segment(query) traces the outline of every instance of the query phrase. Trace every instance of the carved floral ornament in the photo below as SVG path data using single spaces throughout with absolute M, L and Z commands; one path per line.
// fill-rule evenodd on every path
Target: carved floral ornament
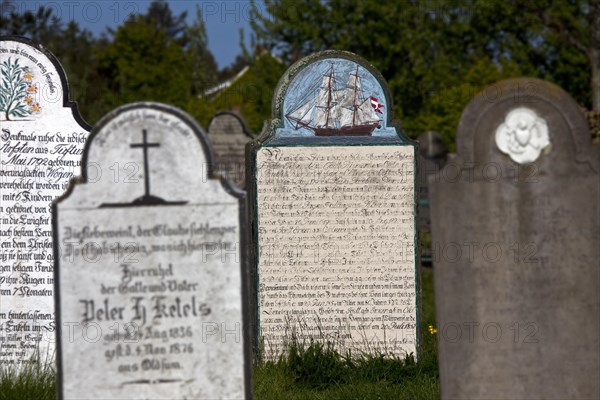
M 509 112 L 502 124 L 498 126 L 495 135 L 496 144 L 501 151 L 509 156 L 514 161 L 520 164 L 531 163 L 538 159 L 541 153 L 550 143 L 548 132 L 548 127 L 546 121 L 538 116 L 533 110 L 524 107 L 520 107 Z

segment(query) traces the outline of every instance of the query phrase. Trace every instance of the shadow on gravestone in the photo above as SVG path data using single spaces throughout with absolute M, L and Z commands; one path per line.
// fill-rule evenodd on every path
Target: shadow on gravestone
M 52 240 L 50 203 L 64 192 L 70 178 L 80 174 L 81 153 L 90 128 L 79 115 L 76 105 L 69 98 L 67 78 L 58 60 L 40 44 L 21 37 L 1 36 L 0 41 L 0 230 L 1 243 L 0 274 L 0 369 L 6 366 L 22 367 L 38 354 L 42 362 L 54 363 L 55 318 L 54 313 Z
M 428 131 L 421 134 L 417 139 L 419 146 L 417 175 L 418 173 L 418 198 L 419 204 L 417 222 L 417 228 L 419 233 L 420 255 L 421 264 L 427 266 L 432 266 L 431 229 L 428 182 L 429 179 L 438 179 L 442 169 L 446 163 L 448 151 L 441 135 L 437 132 L 432 131 Z
M 53 214 L 55 249 L 59 395 L 61 399 L 97 399 L 250 398 L 250 349 L 245 330 L 247 286 L 244 243 L 240 221 L 245 212 L 244 193 L 215 178 L 211 166 L 212 154 L 204 132 L 188 115 L 174 108 L 156 103 L 136 103 L 119 108 L 102 119 L 94 129 L 84 151 L 84 169 L 81 181 L 74 181 L 65 195 L 54 203 Z M 100 380 L 96 371 L 103 371 Z
M 381 75 L 363 59 L 351 53 L 338 51 L 326 51 L 304 58 L 292 66 L 281 79 L 275 94 L 273 118 L 261 136 L 247 146 L 247 183 L 251 221 L 251 259 L 255 260 L 256 306 L 261 350 L 266 358 L 273 359 L 287 350 L 291 340 L 329 342 L 343 354 L 380 354 L 399 356 L 418 353 L 419 281 L 415 248 L 416 240 L 415 145 L 391 123 L 391 97 Z
M 485 91 L 474 99 L 463 112 L 458 129 L 456 162 L 447 163 L 440 180 L 430 184 L 435 271 L 434 275 L 442 399 L 587 399 L 600 397 L 599 372 L 600 323 L 599 250 L 600 160 L 598 146 L 592 146 L 586 119 L 573 99 L 555 84 L 531 78 L 504 80 L 489 88 L 495 94 L 492 100 Z
M 215 155 L 215 164 L 214 169 L 216 173 L 222 173 L 238 187 L 244 189 L 245 187 L 245 146 L 254 136 L 244 120 L 239 114 L 232 112 L 222 112 L 215 115 L 208 124 L 208 137 L 211 142 Z

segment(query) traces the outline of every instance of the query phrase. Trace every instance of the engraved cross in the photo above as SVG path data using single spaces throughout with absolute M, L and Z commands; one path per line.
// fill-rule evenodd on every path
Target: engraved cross
M 145 193 L 145 197 L 148 197 L 150 192 L 149 166 L 148 163 L 148 148 L 153 147 L 160 147 L 160 143 L 148 143 L 147 138 L 147 132 L 144 128 L 143 133 L 143 143 L 135 143 L 130 145 L 131 148 L 143 148 L 144 166 Z

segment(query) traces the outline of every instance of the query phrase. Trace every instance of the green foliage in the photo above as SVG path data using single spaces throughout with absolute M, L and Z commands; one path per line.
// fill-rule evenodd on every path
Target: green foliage
M 0 367 L 0 400 L 28 400 L 32 399 L 41 400 L 54 400 L 56 391 L 55 386 L 55 371 L 51 364 L 44 362 L 34 357 L 23 369 L 19 370 L 12 367 Z
M 441 132 L 452 151 L 456 127 L 462 111 L 478 92 L 497 80 L 524 75 L 539 77 L 555 82 L 572 94 L 583 106 L 591 107 L 591 68 L 587 50 L 590 45 L 587 1 L 582 2 L 537 0 L 525 3 L 520 0 L 481 2 L 443 0 L 423 2 L 397 2 L 332 0 L 328 1 L 310 0 L 301 4 L 293 0 L 284 0 L 266 4 L 267 13 L 258 14 L 253 23 L 254 32 L 260 40 L 290 61 L 298 52 L 306 54 L 325 49 L 342 49 L 359 54 L 374 64 L 388 81 L 393 96 L 395 115 L 400 118 L 407 133 L 414 137 L 427 130 L 435 130 Z
M 181 107 L 185 106 L 191 97 L 190 82 L 192 67 L 190 58 L 176 40 L 168 35 L 168 31 L 163 28 L 157 28 L 156 24 L 147 20 L 144 16 L 134 15 L 120 27 L 116 31 L 112 42 L 98 52 L 98 56 L 101 74 L 106 77 L 111 84 L 109 88 L 114 95 L 112 107 L 127 103 L 138 101 L 160 101 Z
M 20 65 L 18 59 L 12 60 L 10 57 L 0 64 L 0 111 L 4 112 L 6 120 L 10 120 L 10 116 L 19 117 L 25 117 L 29 115 L 33 112 L 32 108 L 28 104 L 27 99 L 31 103 L 31 98 L 28 94 L 30 90 L 35 89 L 31 84 L 31 79 L 32 75 L 27 67 Z
M 111 104 L 107 99 L 111 99 L 108 77 L 103 75 L 99 68 L 97 54 L 98 48 L 103 45 L 95 39 L 89 31 L 80 29 L 78 25 L 72 20 L 60 35 L 60 40 L 56 40 L 48 47 L 58 56 L 68 78 L 71 99 L 75 99 L 85 120 L 91 123 L 95 122 L 107 111 Z
M 421 268 L 421 282 L 422 304 L 421 310 L 422 312 L 421 319 L 423 328 L 430 325 L 435 325 L 435 309 L 433 283 L 433 269 Z M 423 349 L 423 354 L 430 352 L 436 353 L 435 341 L 429 342 L 425 339 Z
M 288 371 L 296 383 L 315 389 L 323 389 L 332 385 L 336 385 L 347 382 L 350 375 L 349 362 L 336 351 L 331 343 L 323 344 L 319 342 L 312 342 L 307 346 L 300 345 L 296 340 L 292 340 L 287 357 L 282 357 L 282 363 Z
M 271 103 L 274 90 L 280 78 L 287 67 L 280 60 L 267 53 L 258 56 L 254 59 L 246 72 L 229 87 L 207 98 L 198 97 L 191 102 L 188 110 L 203 126 L 207 125 L 213 115 L 221 111 L 237 110 L 242 114 L 253 132 L 261 132 L 264 121 L 271 118 Z
M 79 103 L 82 114 L 91 124 L 111 109 L 127 102 L 142 100 L 162 101 L 182 107 L 194 115 L 205 125 L 216 111 L 239 109 L 255 132 L 260 131 L 264 120 L 270 118 L 272 93 L 287 64 L 299 55 L 332 48 L 353 51 L 373 63 L 387 79 L 393 96 L 395 113 L 409 135 L 414 137 L 427 130 L 436 130 L 442 133 L 449 147 L 453 151 L 455 130 L 463 109 L 477 93 L 499 79 L 527 75 L 554 81 L 570 93 L 582 106 L 600 111 L 600 87 L 593 91 L 590 82 L 593 70 L 598 74 L 596 86 L 600 85 L 600 23 L 600 0 L 573 1 L 519 0 L 473 2 L 469 1 L 438 0 L 422 2 L 398 2 L 331 0 L 282 1 L 265 3 L 267 12 L 252 18 L 254 34 L 253 45 L 264 44 L 283 57 L 284 63 L 274 63 L 272 57 L 251 57 L 245 48 L 234 64 L 219 71 L 207 46 L 208 40 L 200 8 L 190 26 L 186 22 L 187 14 L 174 15 L 166 1 L 154 0 L 145 14 L 133 15 L 119 27 L 97 39 L 71 21 L 66 27 L 51 9 L 41 6 L 34 12 L 19 13 L 13 2 L 1 0 L 0 34 L 23 35 L 41 42 L 59 57 L 68 75 L 72 90 L 71 97 Z M 248 64 L 252 69 L 233 86 L 216 96 L 203 98 L 204 91 L 233 76 Z
M 35 12 L 28 10 L 21 14 L 19 12 L 21 8 L 17 2 L 7 0 L 3 0 L 0 4 L 0 34 L 5 35 L 16 35 L 28 37 L 35 41 L 49 45 L 59 40 L 60 34 L 63 28 L 62 23 L 58 17 L 53 15 L 52 7 L 45 8 L 43 5 L 37 8 Z
M 133 15 L 112 33 L 112 39 L 99 47 L 95 53 L 97 57 L 99 74 L 106 80 L 106 92 L 101 94 L 101 102 L 98 108 L 103 111 L 99 116 L 120 105 L 137 101 L 156 101 L 174 105 L 186 110 L 201 93 L 216 81 L 217 73 L 216 63 L 208 48 L 208 40 L 200 8 L 197 8 L 195 21 L 189 26 L 185 22 L 186 12 L 174 17 L 167 2 L 154 0 L 146 15 Z
M 492 85 L 500 80 L 515 76 L 521 76 L 522 72 L 519 66 L 513 63 L 507 63 L 502 68 L 493 64 L 486 56 L 473 61 L 473 63 L 465 73 L 464 80 L 447 86 L 443 85 L 439 87 L 437 92 L 432 91 L 428 100 L 414 117 L 404 121 L 404 126 L 408 132 L 418 132 L 433 130 L 442 134 L 450 152 L 455 152 L 455 133 L 462 113 L 467 104 L 484 90 L 484 96 L 495 97 L 497 88 Z
M 186 28 L 186 35 L 189 41 L 187 48 L 191 61 L 192 73 L 191 80 L 192 90 L 191 94 L 196 97 L 202 95 L 205 90 L 217 83 L 217 66 L 213 56 L 208 49 L 208 38 L 200 7 L 197 5 L 196 14 L 196 20 L 192 25 Z
M 3 12 L 0 18 L 0 34 L 25 36 L 42 43 L 59 58 L 69 79 L 72 99 L 78 102 L 80 111 L 84 118 L 93 124 L 102 116 L 114 108 L 133 101 L 158 101 L 175 105 L 185 109 L 193 98 L 203 93 L 206 88 L 217 84 L 217 66 L 207 46 L 208 38 L 199 7 L 194 21 L 188 26 L 186 22 L 187 14 L 173 15 L 167 2 L 160 0 L 154 0 L 145 14 L 134 14 L 115 30 L 110 30 L 100 38 L 93 37 L 89 31 L 83 30 L 72 20 L 66 27 L 52 12 L 52 8 L 39 7 L 35 13 L 29 11 L 22 13 L 8 1 L 4 0 L 1 5 Z

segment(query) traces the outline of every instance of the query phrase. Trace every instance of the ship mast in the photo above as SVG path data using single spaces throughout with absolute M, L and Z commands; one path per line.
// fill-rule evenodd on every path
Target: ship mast
M 327 111 L 325 127 L 329 128 L 330 108 L 332 93 L 331 84 L 333 76 L 333 64 L 332 62 L 329 75 L 328 88 L 328 92 Z
M 354 89 L 353 108 L 352 127 L 356 126 L 356 111 L 358 107 L 356 100 L 357 98 L 357 94 L 358 78 L 359 80 L 358 73 L 358 66 L 357 64 L 356 69 L 354 84 Z

